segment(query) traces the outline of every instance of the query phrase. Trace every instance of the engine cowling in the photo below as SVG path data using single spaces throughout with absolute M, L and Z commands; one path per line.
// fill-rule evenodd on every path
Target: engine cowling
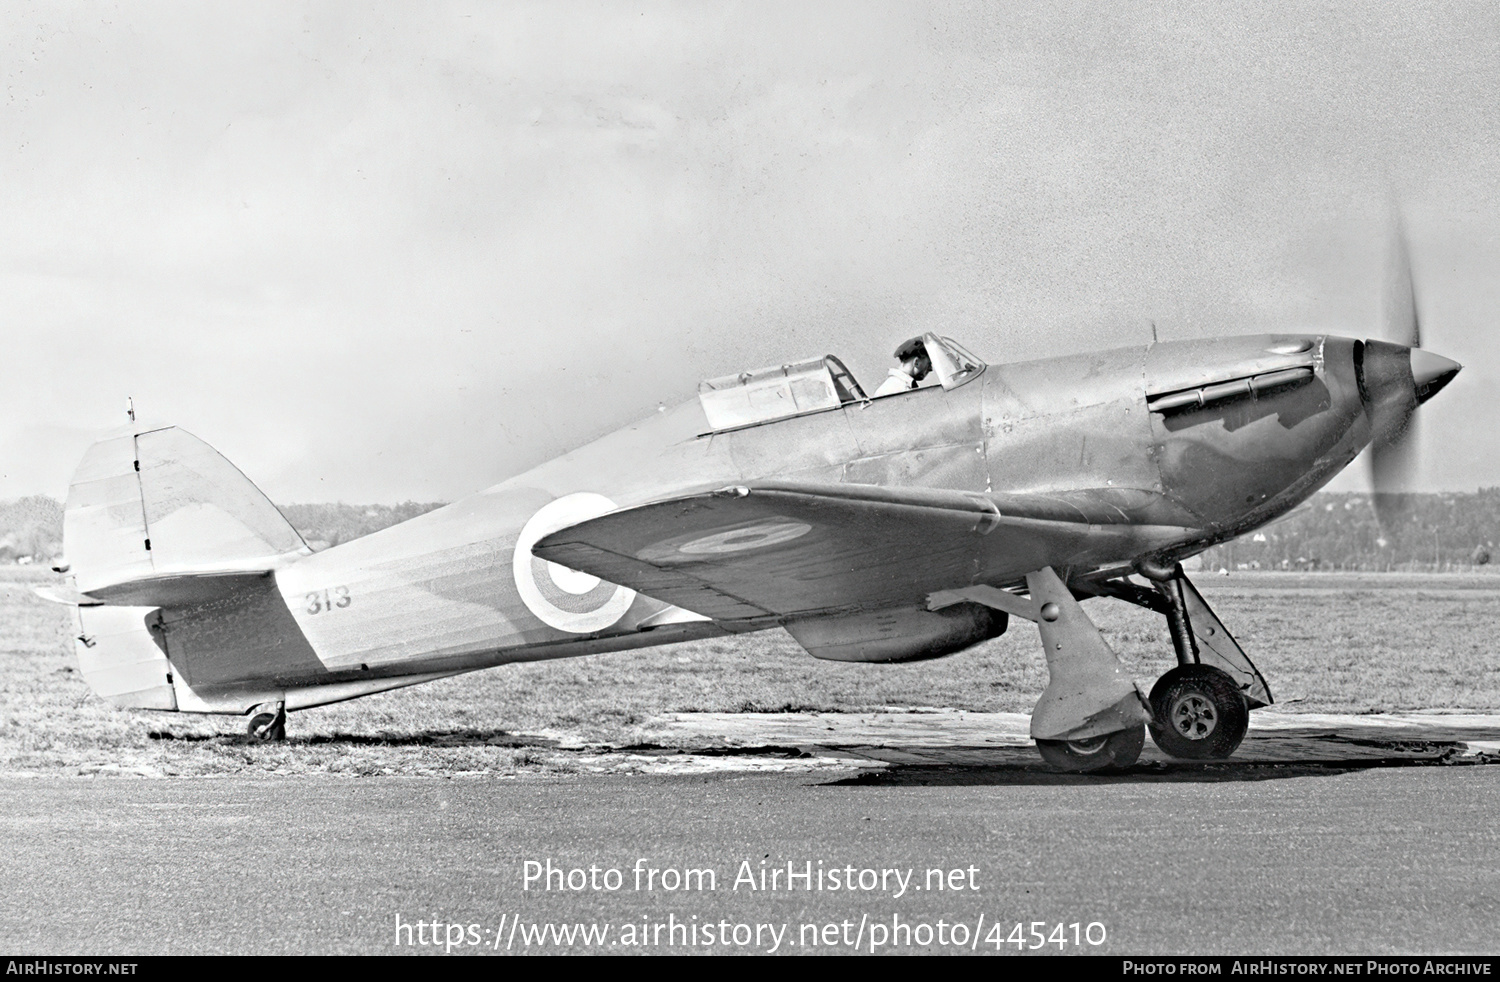
M 786 630 L 814 657 L 835 661 L 890 663 L 932 659 L 952 654 L 985 640 L 1000 636 L 1008 626 L 1008 614 L 982 605 L 965 602 L 933 611 L 922 608 L 892 608 L 849 614 L 802 619 L 786 623 Z

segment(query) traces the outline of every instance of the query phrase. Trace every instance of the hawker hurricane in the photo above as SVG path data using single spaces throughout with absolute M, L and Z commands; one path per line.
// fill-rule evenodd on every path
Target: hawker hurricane
M 96 693 L 123 707 L 247 715 L 252 735 L 283 738 L 286 713 L 507 663 L 587 655 L 782 627 L 814 658 L 875 664 L 941 658 L 1003 634 L 1014 617 L 1036 623 L 1050 676 L 1031 717 L 1031 733 L 1044 759 L 1069 771 L 1129 766 L 1141 754 L 1146 732 L 1173 758 L 1227 758 L 1242 741 L 1250 711 L 1273 702 L 1268 683 L 1186 575 L 1181 561 L 1280 518 L 1371 447 L 1378 476 L 1397 455 L 1416 408 L 1446 384 L 1461 366 L 1418 346 L 1415 307 L 1403 262 L 1393 308 L 1403 343 L 1304 332 L 1172 341 L 1013 363 L 990 363 L 954 339 L 927 332 L 901 348 L 911 379 L 868 394 L 836 356 L 814 357 L 706 380 L 697 397 L 440 509 L 367 536 L 314 553 L 270 501 L 222 456 L 183 429 L 133 422 L 93 444 L 73 477 L 64 514 L 67 586 L 53 595 L 77 606 L 81 674 Z M 1084 608 L 1098 597 L 1141 606 L 1166 618 L 1176 663 L 1146 690 L 1125 669 Z M 983 351 L 983 330 L 974 327 L 966 340 Z

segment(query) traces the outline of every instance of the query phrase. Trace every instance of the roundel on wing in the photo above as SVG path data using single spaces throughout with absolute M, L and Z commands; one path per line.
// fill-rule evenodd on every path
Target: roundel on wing
M 572 633 L 592 633 L 611 626 L 619 620 L 634 601 L 635 590 L 602 581 L 597 577 L 537 558 L 531 553 L 531 547 L 544 536 L 567 527 L 615 511 L 616 504 L 601 494 L 580 492 L 555 499 L 536 512 L 521 530 L 513 556 L 513 575 L 521 600 L 543 622 L 555 628 Z
M 805 523 L 782 519 L 773 519 L 747 526 L 743 526 L 702 536 L 676 546 L 679 552 L 688 555 L 705 555 L 733 553 L 775 545 L 797 538 L 811 531 L 811 526 Z

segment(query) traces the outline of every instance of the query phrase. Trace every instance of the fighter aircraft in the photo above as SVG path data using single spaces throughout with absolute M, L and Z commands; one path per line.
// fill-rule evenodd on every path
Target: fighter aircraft
M 457 502 L 381 532 L 315 553 L 261 492 L 217 452 L 182 429 L 134 422 L 91 446 L 72 480 L 65 511 L 64 549 L 71 585 L 54 597 L 77 605 L 80 672 L 96 693 L 122 707 L 247 715 L 253 736 L 284 739 L 286 713 L 511 662 L 582 655 L 782 627 L 813 657 L 862 663 L 940 658 L 1004 633 L 1012 616 L 1037 623 L 1050 675 L 1030 725 L 1044 760 L 1067 771 L 1125 767 L 1137 760 L 1147 731 L 1174 758 L 1227 758 L 1241 743 L 1250 710 L 1273 702 L 1265 680 L 1183 572 L 1180 560 L 1269 523 L 1307 498 L 1366 449 L 1394 456 L 1415 409 L 1455 377 L 1460 365 L 1420 348 L 1409 271 L 1396 293 L 1408 344 L 1299 333 L 1166 342 L 1010 364 L 988 364 L 956 341 L 928 332 L 915 341 L 931 368 L 920 387 L 870 397 L 836 356 L 815 357 L 702 382 L 698 397 Z M 1163 614 L 1178 662 L 1146 693 L 1126 671 L 1082 607 L 1088 598 L 1113 598 Z

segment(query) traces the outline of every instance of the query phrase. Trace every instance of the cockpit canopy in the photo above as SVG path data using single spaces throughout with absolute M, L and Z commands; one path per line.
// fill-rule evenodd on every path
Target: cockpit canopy
M 838 407 L 843 403 L 864 400 L 866 395 L 839 359 L 830 355 L 777 366 L 764 368 L 700 382 L 699 397 L 711 428 L 717 431 Z
M 700 402 L 712 431 L 721 431 L 831 409 L 853 402 L 869 403 L 870 399 L 839 358 L 829 355 L 702 381 L 699 387 Z M 950 339 L 928 333 L 921 336 L 937 379 L 945 389 L 952 389 L 976 377 L 986 365 Z
M 937 336 L 930 332 L 921 336 L 936 374 L 944 390 L 956 388 L 980 374 L 987 365 L 951 338 Z

